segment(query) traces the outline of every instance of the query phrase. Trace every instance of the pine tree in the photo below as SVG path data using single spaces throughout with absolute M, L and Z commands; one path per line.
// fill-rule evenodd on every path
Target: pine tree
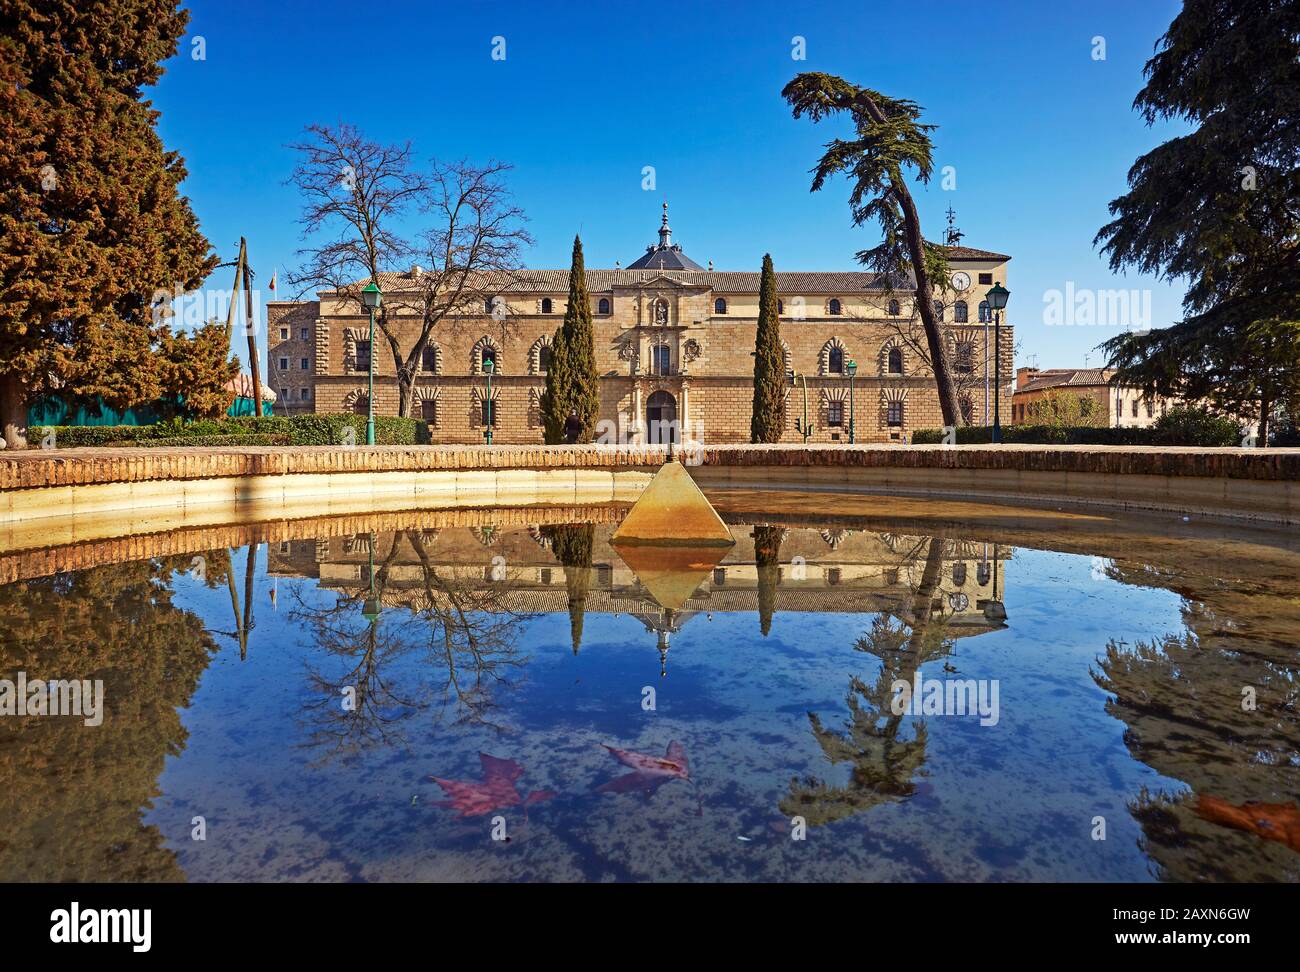
M 1300 151 L 1300 37 L 1294 5 L 1267 0 L 1187 0 L 1145 67 L 1146 83 L 1134 103 L 1148 124 L 1177 118 L 1191 127 L 1138 158 L 1128 174 L 1129 191 L 1109 204 L 1114 219 L 1096 234 L 1115 271 L 1130 269 L 1188 283 L 1182 321 L 1164 329 L 1120 334 L 1102 345 L 1118 371 L 1116 381 L 1162 396 L 1205 400 L 1219 410 L 1260 420 L 1259 446 L 1268 445 L 1268 424 L 1275 406 L 1300 402 L 1300 292 L 1296 272 L 1300 223 L 1300 182 L 1295 175 Z
M 112 0 L 91 4 L 6 0 L 0 6 L 0 294 L 0 426 L 10 448 L 25 443 L 26 401 L 53 389 L 66 399 L 102 399 L 112 407 L 125 407 L 153 400 L 160 392 L 157 358 L 152 352 L 159 331 L 152 315 L 155 293 L 196 288 L 216 264 L 189 203 L 177 190 L 186 173 L 180 156 L 165 149 L 155 129 L 158 113 L 141 99 L 141 89 L 156 82 L 163 72 L 161 62 L 175 54 L 189 16 L 172 0 Z
M 571 266 L 568 305 L 563 323 L 554 336 L 546 379 L 546 387 L 540 403 L 546 442 L 552 444 L 564 442 L 564 425 L 571 411 L 576 411 L 583 427 L 578 442 L 592 442 L 599 410 L 599 381 L 595 361 L 594 332 L 581 241 L 575 236 Z
M 751 443 L 779 443 L 785 428 L 785 390 L 786 380 L 779 328 L 778 302 L 774 268 L 770 255 L 765 255 L 762 263 L 759 312 L 755 342 L 754 383 L 751 425 Z
M 230 338 L 222 322 L 210 322 L 188 335 L 167 330 L 160 336 L 159 361 L 159 380 L 164 411 L 172 411 L 187 418 L 217 418 L 227 413 L 235 394 L 227 387 L 239 372 L 239 360 L 230 356 Z

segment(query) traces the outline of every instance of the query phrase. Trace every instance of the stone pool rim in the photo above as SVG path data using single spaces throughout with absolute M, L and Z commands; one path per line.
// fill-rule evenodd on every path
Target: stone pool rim
M 0 454 L 0 520 L 11 526 L 17 521 L 232 503 L 242 517 L 259 508 L 267 515 L 318 496 L 354 509 L 374 496 L 387 508 L 407 497 L 417 505 L 446 501 L 453 505 L 625 502 L 635 498 L 665 457 L 663 446 L 430 446 L 288 446 L 32 450 Z M 790 489 L 985 500 L 997 503 L 1056 504 L 1205 515 L 1288 526 L 1300 526 L 1300 449 L 1008 445 L 916 446 L 912 445 L 704 445 L 689 472 L 703 488 Z

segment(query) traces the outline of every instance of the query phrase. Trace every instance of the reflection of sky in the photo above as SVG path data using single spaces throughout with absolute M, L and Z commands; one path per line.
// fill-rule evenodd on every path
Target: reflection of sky
M 1181 629 L 1175 594 L 1093 579 L 1089 557 L 1019 550 L 1005 567 L 1009 629 L 960 639 L 950 660 L 963 678 L 1000 679 L 1000 722 L 983 728 L 976 717 L 932 717 L 918 794 L 810 831 L 806 842 L 794 842 L 777 807 L 792 777 L 814 775 L 836 786 L 848 782 L 848 767 L 828 764 L 809 729 L 807 711 L 817 711 L 828 729 L 842 729 L 851 675 L 873 682 L 879 662 L 852 645 L 870 626 L 871 615 L 777 613 L 765 639 L 756 614 L 697 614 L 672 638 L 667 678 L 660 678 L 655 636 L 632 616 L 587 615 L 581 652 L 574 658 L 564 613 L 529 620 L 522 641 L 529 662 L 494 716 L 506 731 L 436 720 L 431 710 L 413 712 L 401 722 L 402 742 L 331 760 L 303 747 L 303 705 L 319 699 L 305 677 L 308 663 L 326 673 L 343 665 L 322 655 L 289 616 L 295 587 L 307 601 L 329 606 L 339 596 L 306 580 L 279 580 L 279 611 L 272 610 L 261 556 L 248 661 L 227 637 L 183 717 L 190 736 L 184 752 L 169 759 L 149 821 L 161 829 L 191 880 L 390 879 L 1143 880 L 1150 877 L 1126 803 L 1141 787 L 1180 789 L 1130 757 L 1088 669 L 1112 637 L 1130 642 Z M 517 807 L 503 811 L 512 840 L 507 846 L 490 841 L 488 818 L 459 819 L 430 803 L 445 796 L 427 777 L 478 780 L 480 751 L 521 763 L 520 793 L 550 788 L 559 796 L 524 813 Z M 653 797 L 593 794 L 594 787 L 625 771 L 600 744 L 661 755 L 674 738 L 687 748 L 692 782 L 669 782 Z M 200 614 L 214 631 L 232 629 L 229 591 L 178 577 L 175 603 Z M 385 677 L 406 696 L 440 680 L 423 655 L 395 659 Z M 188 839 L 193 815 L 207 817 L 207 842 Z M 1108 841 L 1090 840 L 1093 815 L 1107 818 Z M 646 686 L 656 690 L 656 711 L 641 708 Z M 923 667 L 926 677 L 945 677 L 937 660 Z M 242 597 L 243 553 L 234 558 Z

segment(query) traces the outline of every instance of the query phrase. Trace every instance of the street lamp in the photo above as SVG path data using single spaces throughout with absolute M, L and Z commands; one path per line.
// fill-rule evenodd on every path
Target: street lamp
M 490 446 L 493 440 L 493 426 L 495 419 L 495 410 L 492 398 L 492 376 L 494 372 L 494 360 L 485 357 L 483 361 L 483 368 L 486 378 L 485 429 L 484 433 L 486 444 Z
M 796 430 L 800 432 L 806 445 L 811 434 L 808 417 L 808 394 L 806 376 L 792 370 L 787 370 L 786 374 L 791 388 L 797 387 L 802 381 L 803 399 L 803 417 L 802 422 L 796 417 L 795 422 Z
M 371 627 L 372 637 L 374 628 L 382 611 L 381 599 L 376 595 L 375 588 L 374 549 L 376 541 L 375 533 L 371 532 L 369 538 L 368 572 L 369 578 L 369 597 L 364 599 L 362 614 Z
M 849 379 L 850 411 L 849 422 L 849 444 L 855 444 L 855 421 L 854 390 L 853 381 L 857 371 L 857 365 L 855 360 L 851 359 L 847 363 L 846 368 Z
M 986 299 L 994 316 L 994 334 L 995 338 L 994 361 L 995 369 L 994 392 L 994 424 L 991 441 L 996 444 L 1001 443 L 1000 408 L 1000 394 L 1001 390 L 1000 373 L 1000 323 L 1002 310 L 1006 307 L 1010 292 L 995 281 L 994 286 L 986 293 Z
M 373 390 L 374 368 L 374 338 L 375 312 L 382 304 L 382 293 L 373 280 L 361 293 L 362 302 L 369 312 L 369 356 L 367 445 L 375 445 L 374 394 Z

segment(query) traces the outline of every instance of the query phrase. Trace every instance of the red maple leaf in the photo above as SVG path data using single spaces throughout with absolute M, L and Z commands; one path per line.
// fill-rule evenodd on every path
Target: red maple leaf
M 1252 833 L 1259 837 L 1281 843 L 1295 851 L 1300 852 L 1300 808 L 1295 803 L 1285 804 L 1274 804 L 1249 801 L 1239 806 L 1209 795 L 1198 795 L 1196 811 L 1203 819 L 1217 824 Z
M 479 782 L 448 780 L 430 776 L 451 799 L 443 801 L 433 801 L 433 805 L 458 810 L 460 818 L 483 815 L 508 807 L 522 806 L 526 809 L 529 805 L 553 798 L 558 794 L 551 791 L 534 791 L 525 796 L 517 789 L 515 783 L 523 774 L 523 768 L 514 761 L 480 753 L 483 781 Z
M 609 746 L 604 747 L 621 763 L 632 768 L 632 772 L 607 782 L 595 789 L 600 793 L 639 791 L 646 794 L 647 799 L 655 793 L 660 786 L 674 779 L 689 780 L 689 764 L 683 745 L 673 740 L 667 747 L 665 756 L 661 757 L 622 750 Z

